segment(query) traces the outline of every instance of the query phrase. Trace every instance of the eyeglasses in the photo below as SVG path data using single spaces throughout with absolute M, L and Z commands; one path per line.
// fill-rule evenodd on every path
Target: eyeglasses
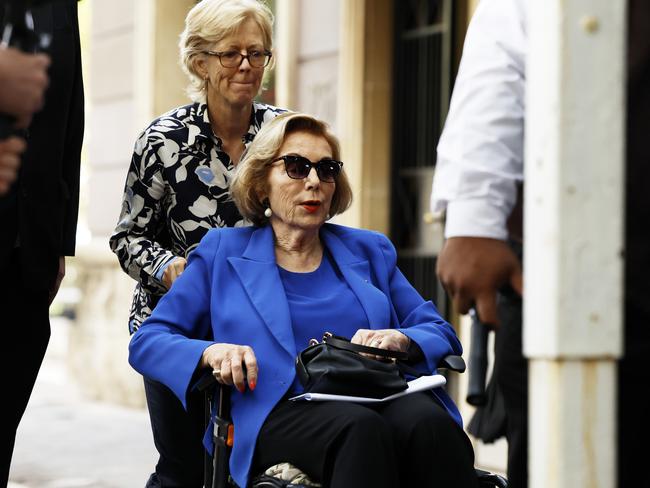
M 294 155 L 288 155 L 279 157 L 270 162 L 273 163 L 282 160 L 284 161 L 285 169 L 288 176 L 293 179 L 303 179 L 307 177 L 313 168 L 314 168 L 320 181 L 330 183 L 335 182 L 342 169 L 343 163 L 332 159 L 326 158 L 314 163 L 305 157 Z
M 226 68 L 235 68 L 240 66 L 244 59 L 247 59 L 251 67 L 258 68 L 266 67 L 269 63 L 272 56 L 271 52 L 267 50 L 261 51 L 254 50 L 244 54 L 236 50 L 232 50 L 219 52 L 206 50 L 202 53 L 208 55 L 218 57 L 221 65 Z

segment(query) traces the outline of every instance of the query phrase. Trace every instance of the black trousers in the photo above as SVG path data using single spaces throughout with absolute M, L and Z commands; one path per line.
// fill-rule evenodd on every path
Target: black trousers
M 145 378 L 144 383 L 148 409 L 150 418 L 155 446 L 159 454 L 159 459 L 154 472 L 146 484 L 146 488 L 201 488 L 203 484 L 203 463 L 205 452 L 202 442 L 205 431 L 203 393 L 189 394 L 187 405 L 188 410 L 186 412 L 181 403 L 171 390 L 161 383 Z
M 643 400 L 645 396 L 643 391 L 650 382 L 650 368 L 648 362 L 650 355 L 650 312 L 646 304 L 645 308 L 637 307 L 627 301 L 625 313 L 625 355 L 619 363 L 618 376 L 618 487 L 648 486 L 647 450 L 638 447 L 644 445 L 650 437 L 650 423 L 647 418 L 648 414 L 648 402 Z
M 441 406 L 428 393 L 416 393 L 382 404 L 369 405 L 340 402 L 299 402 L 283 401 L 273 410 L 263 425 L 258 438 L 252 472 L 256 474 L 279 462 L 290 462 L 329 488 L 359 488 L 434 487 L 477 488 L 478 484 L 473 466 L 474 454 L 469 438 Z
M 34 288 L 34 284 L 23 283 L 20 256 L 18 251 L 14 251 L 7 263 L 0 268 L 0 272 L 3 278 L 0 282 L 0 325 L 2 336 L 0 343 L 0 367 L 2 372 L 3 390 L 3 412 L 0 427 L 0 488 L 7 485 L 17 428 L 24 413 L 46 351 L 50 336 L 49 307 L 49 295 L 47 289 Z
M 528 363 L 522 352 L 522 300 L 513 290 L 506 290 L 498 294 L 498 314 L 500 322 L 500 326 L 495 336 L 495 357 L 494 374 L 503 398 L 506 417 L 506 437 L 508 445 L 507 464 L 507 476 L 509 483 L 509 488 L 527 488 L 528 482 Z

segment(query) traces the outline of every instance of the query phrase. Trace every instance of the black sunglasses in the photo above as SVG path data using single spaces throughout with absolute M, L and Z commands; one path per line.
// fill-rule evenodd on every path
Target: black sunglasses
M 303 179 L 308 176 L 312 168 L 314 168 L 320 181 L 330 183 L 335 182 L 342 169 L 343 163 L 332 159 L 326 158 L 314 163 L 302 156 L 294 155 L 285 155 L 272 160 L 271 163 L 283 160 L 285 165 L 285 169 L 288 176 L 293 179 Z

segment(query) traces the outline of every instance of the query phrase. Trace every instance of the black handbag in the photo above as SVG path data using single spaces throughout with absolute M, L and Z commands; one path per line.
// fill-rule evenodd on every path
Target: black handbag
M 402 366 L 397 362 L 408 360 L 407 352 L 393 351 L 354 344 L 346 338 L 326 333 L 321 342 L 312 339 L 309 346 L 298 354 L 296 361 L 296 369 L 299 380 L 306 392 L 377 398 L 383 398 L 407 389 L 407 382 L 402 371 Z M 365 353 L 381 357 L 381 360 L 359 354 Z

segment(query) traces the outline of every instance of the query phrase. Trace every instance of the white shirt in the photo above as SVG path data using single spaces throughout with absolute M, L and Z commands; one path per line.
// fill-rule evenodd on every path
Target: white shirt
M 446 208 L 445 237 L 463 236 L 490 237 L 505 240 L 508 236 L 506 222 L 517 200 L 517 182 L 523 181 L 524 123 L 526 24 L 526 0 L 481 0 L 469 26 L 447 118 L 437 149 L 438 155 L 431 200 L 432 212 L 440 212 Z

